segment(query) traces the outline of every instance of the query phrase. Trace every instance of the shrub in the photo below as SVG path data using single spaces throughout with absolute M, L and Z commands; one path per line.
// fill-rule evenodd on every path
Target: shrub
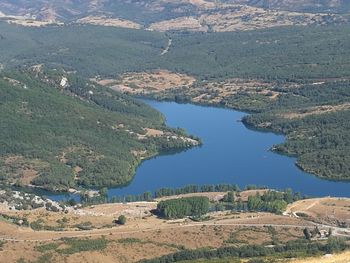
M 123 225 L 127 224 L 126 223 L 126 219 L 127 220 L 125 216 L 124 215 L 120 215 L 118 218 L 118 221 L 117 219 L 118 224 Z

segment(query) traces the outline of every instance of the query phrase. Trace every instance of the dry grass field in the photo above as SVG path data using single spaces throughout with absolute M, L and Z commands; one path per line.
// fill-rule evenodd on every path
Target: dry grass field
M 317 115 L 329 113 L 333 113 L 339 111 L 341 111 L 350 110 L 350 103 L 342 103 L 344 104 L 334 105 L 325 105 L 313 107 L 311 107 L 307 109 L 300 110 L 299 112 L 289 112 L 281 114 L 282 117 L 289 119 L 293 119 L 302 118 L 313 115 Z
M 325 255 L 321 257 L 317 257 L 308 259 L 308 258 L 297 260 L 293 260 L 289 262 L 292 263 L 349 263 L 350 261 L 350 252 L 346 252 L 344 253 L 333 255 Z
M 349 199 L 345 198 L 332 198 L 309 199 L 296 202 L 288 206 L 287 212 L 292 213 L 296 215 L 300 214 L 308 217 L 308 220 L 312 220 L 312 221 L 326 224 L 337 225 L 343 222 L 348 225 L 350 225 L 350 204 Z
M 276 99 L 280 94 L 280 92 L 274 90 L 275 83 L 269 82 L 264 82 L 259 80 L 249 79 L 240 79 L 236 78 L 213 82 L 211 81 L 203 82 L 198 85 L 194 77 L 179 73 L 175 73 L 165 70 L 157 70 L 159 71 L 132 73 L 132 72 L 124 74 L 118 79 L 91 79 L 101 85 L 103 85 L 126 94 L 137 95 L 149 95 L 170 96 L 173 94 L 180 94 L 190 98 L 192 102 L 206 104 L 218 104 L 226 98 L 233 96 L 241 92 L 245 92 L 254 95 L 261 95 L 271 100 Z M 293 84 L 286 83 L 284 87 L 289 87 Z
M 56 251 L 50 251 L 51 258 L 50 262 L 135 262 L 144 258 L 151 258 L 175 252 L 184 248 L 191 249 L 210 247 L 215 248 L 237 244 L 271 244 L 272 240 L 276 238 L 282 242 L 302 237 L 302 230 L 297 227 L 284 227 L 280 226 L 271 228 L 264 225 L 263 222 L 274 222 L 278 223 L 281 219 L 268 214 L 264 215 L 252 214 L 242 215 L 216 214 L 211 221 L 199 224 L 193 224 L 185 220 L 165 222 L 154 218 L 139 220 L 130 220 L 126 226 L 94 231 L 71 231 L 52 233 L 45 231 L 25 231 L 2 222 L 0 224 L 2 230 L 1 236 L 4 236 L 3 232 L 8 232 L 7 236 L 14 238 L 20 238 L 27 240 L 21 242 L 6 241 L 0 252 L 0 261 L 15 262 L 20 259 L 33 260 L 47 253 L 37 251 L 36 247 L 49 244 L 56 244 L 59 250 L 68 246 L 56 239 L 63 237 L 76 237 L 83 240 L 93 240 L 99 239 L 103 236 L 107 241 L 107 247 L 100 251 L 87 251 L 74 253 L 66 255 Z M 299 219 L 288 219 L 289 224 L 301 224 Z M 257 226 L 234 225 L 237 223 L 248 222 Z M 275 230 L 277 235 L 271 234 L 271 229 Z M 31 241 L 25 239 L 29 237 Z
M 118 79 L 91 79 L 101 85 L 106 86 L 118 91 L 129 94 L 137 95 L 155 93 L 180 88 L 189 87 L 194 84 L 196 80 L 192 77 L 184 74 L 176 73 L 171 72 L 166 70 L 157 70 L 159 71 L 146 72 L 132 73 L 128 73 L 124 74 Z
M 10 24 L 13 24 L 26 27 L 37 27 L 56 26 L 60 26 L 64 25 L 63 23 L 52 20 L 41 20 L 29 19 L 24 17 L 12 16 L 1 16 L 0 14 L 0 17 L 4 17 L 6 21 Z
M 134 29 L 141 29 L 142 27 L 141 25 L 132 21 L 116 18 L 111 18 L 104 16 L 88 16 L 77 20 L 76 23 L 81 24 L 87 24 L 103 26 L 107 26 L 118 27 Z
M 236 5 L 220 4 L 215 11 L 209 9 L 198 13 L 197 16 L 193 16 L 181 17 L 173 19 L 160 21 L 154 23 L 149 26 L 149 29 L 163 32 L 172 30 L 179 31 L 191 31 L 206 32 L 210 31 L 215 32 L 224 32 L 243 31 L 283 26 L 290 26 L 325 25 L 331 23 L 345 23 L 346 19 L 339 15 L 328 14 L 306 13 L 272 10 L 256 7 L 240 5 Z
M 339 219 L 349 219 L 350 199 L 324 198 L 303 200 L 291 204 L 284 215 L 278 215 L 260 212 L 248 213 L 240 213 L 227 211 L 219 212 L 210 212 L 208 221 L 196 222 L 189 219 L 169 220 L 164 220 L 152 214 L 151 210 L 155 209 L 158 201 L 168 198 L 162 198 L 153 202 L 140 202 L 124 204 L 105 204 L 67 210 L 69 212 L 53 212 L 47 211 L 42 208 L 28 211 L 11 211 L 5 206 L 0 206 L 1 214 L 24 217 L 31 223 L 40 220 L 42 225 L 56 227 L 56 231 L 41 230 L 35 231 L 29 227 L 20 227 L 4 219 L 0 220 L 0 241 L 2 240 L 0 251 L 0 262 L 16 262 L 21 259 L 32 262 L 39 259 L 47 258 L 48 262 L 136 262 L 145 258 L 153 258 L 185 249 L 210 248 L 218 248 L 224 246 L 252 244 L 263 245 L 270 245 L 277 241 L 282 243 L 303 237 L 303 227 L 313 228 L 315 224 L 309 220 L 319 221 L 321 217 L 324 224 L 333 222 L 329 219 L 329 213 L 333 213 Z M 177 197 L 205 195 L 212 200 L 219 200 L 226 193 L 220 192 L 214 193 L 202 193 L 183 195 Z M 241 193 L 237 198 L 246 201 L 248 197 L 266 190 L 249 190 Z M 121 213 L 127 217 L 126 225 L 118 225 L 113 222 Z M 91 229 L 82 230 L 77 225 L 88 225 Z M 335 255 L 331 258 L 342 260 L 346 256 Z M 300 212 L 309 214 L 308 218 L 297 216 Z M 342 261 L 318 261 L 323 262 L 344 262 Z M 328 229 L 329 225 L 320 228 Z M 298 263 L 307 261 L 292 261 Z

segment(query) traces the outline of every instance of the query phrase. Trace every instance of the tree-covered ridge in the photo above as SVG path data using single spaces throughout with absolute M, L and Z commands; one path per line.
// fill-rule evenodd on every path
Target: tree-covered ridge
M 214 79 L 225 79 L 234 77 L 273 80 L 311 79 L 328 78 L 342 78 L 350 76 L 348 60 L 350 56 L 350 48 L 348 38 L 350 31 L 349 26 L 327 27 L 285 27 L 266 30 L 258 30 L 247 32 L 233 32 L 207 34 L 197 33 L 169 34 L 139 30 L 135 30 L 93 26 L 74 26 L 39 28 L 41 29 L 18 27 L 4 23 L 0 23 L 0 47 L 3 51 L 0 55 L 0 61 L 6 69 L 26 65 L 34 65 L 43 63 L 54 68 L 61 66 L 68 70 L 76 70 L 80 74 L 90 77 L 98 75 L 105 77 L 115 77 L 126 72 L 138 72 L 150 70 L 165 69 L 175 72 L 185 73 L 203 80 Z M 172 38 L 172 44 L 169 51 L 165 55 L 161 55 L 168 43 L 168 38 Z
M 6 68 L 44 64 L 49 67 L 54 68 L 64 67 L 68 71 L 76 71 L 81 75 L 92 77 L 99 75 L 104 76 L 131 71 L 138 71 L 153 68 L 152 62 L 158 58 L 163 48 L 167 45 L 168 39 L 164 34 L 140 30 L 133 30 L 117 28 L 90 26 L 74 26 L 35 28 L 28 28 L 10 25 L 4 22 L 0 22 L 0 48 L 5 51 L 0 53 L 0 62 Z
M 348 109 L 343 106 L 349 103 L 348 85 L 350 49 L 348 38 L 350 31 L 349 27 L 287 27 L 236 33 L 218 33 L 208 34 L 194 33 L 172 34 L 91 26 L 79 26 L 53 27 L 38 29 L 17 27 L 1 23 L 0 48 L 5 51 L 0 54 L 0 61 L 6 69 L 24 65 L 29 66 L 42 63 L 52 67 L 61 66 L 67 70 L 76 70 L 85 76 L 117 79 L 121 73 L 151 71 L 161 68 L 194 76 L 198 81 L 189 88 L 169 89 L 152 97 L 159 99 L 171 99 L 179 102 L 188 101 L 207 104 L 223 106 L 258 113 L 244 119 L 245 123 L 253 127 L 267 129 L 287 134 L 287 143 L 274 148 L 281 152 L 298 156 L 298 165 L 304 169 L 325 178 L 334 179 L 348 179 L 349 174 L 348 159 Z M 217 94 L 233 78 L 241 80 L 257 82 L 257 88 L 239 90 L 233 94 Z M 90 98 L 95 104 L 104 105 L 110 109 L 116 106 L 110 105 L 110 99 L 71 87 L 71 92 Z M 287 113 L 309 113 L 322 106 L 334 106 L 337 110 L 323 113 L 306 115 L 302 118 L 286 118 Z M 161 56 L 168 42 L 168 38 L 172 38 L 172 44 L 168 52 Z M 214 89 L 205 90 L 205 86 L 215 82 Z M 203 101 L 193 100 L 203 94 L 204 89 Z
M 30 14 L 34 16 L 38 19 L 45 20 L 50 19 L 62 21 L 71 21 L 77 18 L 85 16 L 89 14 L 101 14 L 109 12 L 112 16 L 126 19 L 135 20 L 139 22 L 150 22 L 197 13 L 204 10 L 213 9 L 229 5 L 245 5 L 263 8 L 305 12 L 347 13 L 350 7 L 346 0 L 324 0 L 322 1 L 310 0 L 220 0 L 215 2 L 208 0 L 198 2 L 187 0 L 163 0 L 159 1 L 155 0 L 140 1 L 134 0 L 129 1 L 123 0 L 109 0 L 99 1 L 88 0 L 84 1 L 74 0 L 57 0 L 53 2 L 48 0 L 35 0 L 31 1 L 21 0 L 14 1 L 4 0 L 0 4 L 0 10 L 4 13 L 10 15 L 24 16 Z
M 274 151 L 297 157 L 297 165 L 306 171 L 326 179 L 349 180 L 350 169 L 349 162 L 350 139 L 349 135 L 350 111 L 350 84 L 348 80 L 338 80 L 295 80 L 294 82 L 276 81 L 262 83 L 255 80 L 253 86 L 250 81 L 236 84 L 237 80 L 222 82 L 214 82 L 214 88 L 204 88 L 212 84 L 197 84 L 192 88 L 181 88 L 150 94 L 155 99 L 171 99 L 180 102 L 191 102 L 232 108 L 253 113 L 244 117 L 243 121 L 249 128 L 272 131 L 286 135 L 286 142 L 272 147 Z M 226 87 L 230 85 L 233 87 L 230 94 Z M 252 86 L 244 88 L 244 83 Z
M 300 88 L 285 90 L 285 94 L 281 96 L 272 104 L 266 104 L 263 110 L 259 113 L 245 117 L 244 121 L 247 125 L 261 129 L 267 129 L 288 135 L 285 143 L 274 147 L 275 151 L 290 155 L 296 156 L 298 166 L 307 171 L 325 179 L 345 180 L 349 180 L 350 170 L 350 136 L 349 132 L 350 126 L 350 108 L 347 106 L 350 102 L 350 85 L 349 81 L 339 81 L 335 82 L 330 82 L 319 85 L 306 85 Z
M 132 178 L 135 170 L 142 158 L 153 156 L 161 151 L 172 149 L 188 147 L 192 144 L 183 139 L 183 132 L 165 127 L 163 118 L 160 114 L 143 103 L 134 100 L 118 93 L 103 88 L 75 76 L 68 76 L 68 84 L 63 88 L 60 82 L 55 83 L 59 72 L 33 75 L 33 73 L 14 72 L 2 74 L 0 78 L 0 103 L 1 127 L 0 144 L 1 180 L 5 183 L 32 184 L 52 190 L 63 190 L 80 185 L 87 187 L 96 187 L 127 184 Z M 177 139 L 170 140 L 165 136 L 145 136 L 145 128 L 161 129 L 165 134 L 178 135 Z

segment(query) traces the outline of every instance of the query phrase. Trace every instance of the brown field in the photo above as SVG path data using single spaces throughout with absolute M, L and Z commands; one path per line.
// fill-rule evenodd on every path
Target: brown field
M 163 32 L 171 30 L 184 31 L 206 32 L 208 29 L 206 26 L 202 25 L 198 18 L 192 17 L 181 17 L 175 19 L 167 20 L 154 23 L 149 26 L 149 29 L 152 30 Z
M 303 26 L 315 24 L 320 24 L 318 25 L 326 24 L 326 19 L 328 19 L 330 15 L 323 14 L 301 13 L 269 10 L 247 6 L 234 6 L 233 9 L 224 10 L 220 12 L 201 15 L 199 20 L 210 27 L 215 32 L 240 31 L 252 30 L 280 26 L 287 26 L 292 25 Z M 336 16 L 331 16 L 335 19 L 339 18 Z
M 181 17 L 173 19 L 156 22 L 150 25 L 149 29 L 163 32 L 171 30 L 199 31 L 209 32 L 207 31 L 219 32 L 242 31 L 283 26 L 287 26 L 294 25 L 299 26 L 316 25 L 326 25 L 331 21 L 341 23 L 345 23 L 346 19 L 338 15 L 324 14 L 304 13 L 270 10 L 250 6 L 238 5 L 218 4 L 218 11 L 211 11 L 212 7 L 207 7 L 206 11 L 200 12 L 195 15 L 188 17 Z
M 204 196 L 208 197 L 210 201 L 218 201 L 222 199 L 226 193 L 227 192 L 210 192 L 208 193 L 197 193 L 183 194 L 175 196 L 172 196 L 164 197 L 156 199 L 158 201 L 167 200 L 176 198 L 180 198 L 196 196 Z
M 132 21 L 116 18 L 109 18 L 105 16 L 88 16 L 77 20 L 76 23 L 81 24 L 88 24 L 104 26 L 120 27 L 124 28 L 137 29 L 141 29 L 142 27 L 141 25 Z
M 350 252 L 346 252 L 344 253 L 332 255 L 325 255 L 321 257 L 311 258 L 310 259 L 306 258 L 297 260 L 292 260 L 288 262 L 293 263 L 349 263 L 350 261 Z
M 193 249 L 207 247 L 218 247 L 236 244 L 271 244 L 273 237 L 265 222 L 279 223 L 283 219 L 270 214 L 260 214 L 256 213 L 240 215 L 227 213 L 214 213 L 211 221 L 200 223 L 193 223 L 187 220 L 165 221 L 155 218 L 140 219 L 136 220 L 130 219 L 126 226 L 86 231 L 68 231 L 62 232 L 34 231 L 12 226 L 4 222 L 0 222 L 1 231 L 0 236 L 24 240 L 20 242 L 7 241 L 0 252 L 0 261 L 15 262 L 21 258 L 32 260 L 46 254 L 36 251 L 35 246 L 52 243 L 61 244 L 60 237 L 72 237 L 94 239 L 103 236 L 109 241 L 106 249 L 99 251 L 90 251 L 65 255 L 55 252 L 49 262 L 135 262 L 144 258 L 151 258 L 175 252 L 182 248 Z M 304 224 L 301 220 L 293 218 L 287 218 L 287 223 L 297 225 L 294 227 L 274 226 L 277 235 L 273 236 L 282 242 L 301 237 L 303 230 L 296 226 Z M 122 243 L 126 239 L 132 240 L 130 242 Z M 239 225 L 244 223 L 253 225 Z
M 132 73 L 128 73 L 121 76 L 119 80 L 113 79 L 107 79 L 93 80 L 102 85 L 107 86 L 119 91 L 127 93 L 136 94 L 140 94 L 153 93 L 175 88 L 182 87 L 189 87 L 195 82 L 195 78 L 184 74 L 175 73 L 165 70 L 161 70 L 157 71 L 150 72 Z
M 207 104 L 212 104 L 216 105 L 224 103 L 228 107 L 235 107 L 228 102 L 229 98 L 233 97 L 237 94 L 243 92 L 249 94 L 255 95 L 259 95 L 269 100 L 273 100 L 277 98 L 281 93 L 274 90 L 274 83 L 263 82 L 258 80 L 250 79 L 228 79 L 228 80 L 217 82 L 204 82 L 200 83 L 194 87 L 193 86 L 189 88 L 187 86 L 181 87 L 177 87 L 166 90 L 155 91 L 149 94 L 156 94 L 162 97 L 170 97 L 174 94 L 180 94 L 189 99 L 194 103 Z
M 198 193 L 194 193 L 184 194 L 173 196 L 169 196 L 156 199 L 156 201 L 169 200 L 169 199 L 180 198 L 196 196 L 203 196 L 208 197 L 210 201 L 218 201 L 224 198 L 224 196 L 228 193 L 226 192 L 206 192 L 204 193 L 200 192 Z M 270 190 L 268 189 L 258 189 L 256 190 L 245 190 L 241 192 L 235 194 L 235 200 L 239 200 L 245 202 L 247 201 L 249 196 L 256 196 L 257 194 L 261 195 Z
M 188 219 L 174 220 L 165 220 L 155 217 L 150 211 L 156 208 L 157 202 L 140 202 L 124 204 L 105 204 L 75 209 L 69 209 L 69 213 L 59 212 L 50 212 L 41 208 L 29 211 L 9 211 L 5 206 L 0 208 L 2 214 L 15 215 L 26 218 L 31 222 L 41 219 L 46 226 L 57 226 L 63 222 L 64 231 L 35 231 L 27 227 L 20 227 L 0 219 L 0 240 L 6 240 L 0 251 L 0 262 L 15 262 L 21 258 L 32 261 L 44 256 L 50 256 L 50 262 L 136 262 L 145 258 L 152 258 L 178 251 L 183 248 L 192 249 L 208 247 L 217 248 L 223 246 L 251 244 L 270 245 L 273 240 L 283 242 L 303 237 L 303 228 L 307 227 L 311 228 L 315 225 L 304 218 L 291 215 L 295 211 L 303 211 L 315 216 L 327 218 L 326 208 L 335 211 L 335 215 L 340 218 L 347 218 L 350 199 L 322 198 L 299 201 L 289 206 L 286 215 L 276 215 L 268 213 L 233 213 L 229 211 L 209 213 L 209 221 L 195 222 Z M 67 248 L 63 237 L 93 240 L 103 237 L 107 240 L 107 247 L 100 251 L 89 250 L 84 252 L 74 252 L 70 254 L 61 253 L 55 248 L 48 251 L 39 251 L 34 247 L 46 244 L 57 244 L 58 249 Z M 207 196 L 212 200 L 218 200 L 226 193 L 218 192 L 216 193 L 204 193 L 190 194 Z M 127 215 L 127 224 L 123 226 L 114 225 L 113 221 L 121 214 Z M 75 225 L 90 222 L 93 230 L 78 230 Z M 240 197 L 243 199 L 256 194 L 259 190 L 243 191 Z M 321 226 L 326 229 L 330 226 Z M 307 261 L 294 261 L 298 263 Z M 181 197 L 190 195 L 181 195 Z
M 48 163 L 44 161 L 37 159 L 33 159 L 25 158 L 22 156 L 9 155 L 11 156 L 5 156 L 0 158 L 0 163 L 4 161 L 5 166 L 0 166 L 0 171 L 1 171 L 7 174 L 9 182 L 12 183 L 20 182 L 24 185 L 29 185 L 33 179 L 35 179 L 38 175 L 38 171 L 48 167 Z
M 317 115 L 329 113 L 335 113 L 333 112 L 341 111 L 350 110 L 350 103 L 343 103 L 345 104 L 333 105 L 325 105 L 313 107 L 301 110 L 298 112 L 293 112 L 283 113 L 279 116 L 281 116 L 284 118 L 291 119 L 303 118 L 312 115 Z
M 62 23 L 61 23 L 53 21 L 31 20 L 33 19 L 9 19 L 6 21 L 10 24 L 14 24 L 27 27 L 43 27 L 51 25 L 58 25 L 60 26 L 64 24 Z
M 214 8 L 218 5 L 215 3 L 210 1 L 200 0 L 181 0 L 186 3 L 187 3 L 187 2 L 192 4 L 193 5 L 206 9 L 209 9 Z
M 138 95 L 156 95 L 160 97 L 172 97 L 173 94 L 180 94 L 191 99 L 193 103 L 216 104 L 224 102 L 228 108 L 233 105 L 227 104 L 226 100 L 229 98 L 234 96 L 238 93 L 243 92 L 254 95 L 259 95 L 271 100 L 276 99 L 280 94 L 280 92 L 274 90 L 274 83 L 251 79 L 228 79 L 224 81 L 216 82 L 207 82 L 197 83 L 195 78 L 184 74 L 179 74 L 163 70 L 153 72 L 128 73 L 121 76 L 119 80 L 115 79 L 94 79 L 92 80 L 102 85 L 107 86 L 113 89 L 127 94 Z M 293 85 L 286 82 L 285 87 L 290 87 Z
M 312 199 L 302 200 L 289 205 L 286 212 L 288 213 L 292 213 L 295 215 L 302 213 L 307 215 L 309 220 L 320 223 L 333 225 L 337 226 L 339 223 L 343 222 L 350 226 L 350 200 L 347 198 L 321 198 L 319 199 Z

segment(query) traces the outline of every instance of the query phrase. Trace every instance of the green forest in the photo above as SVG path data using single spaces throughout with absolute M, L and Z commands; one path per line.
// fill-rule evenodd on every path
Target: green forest
M 341 180 L 350 180 L 350 136 L 349 132 L 350 126 L 350 115 L 349 109 L 310 115 L 300 118 L 289 119 L 282 116 L 284 113 L 288 114 L 289 112 L 306 113 L 313 107 L 325 105 L 342 105 L 350 102 L 350 81 L 337 81 L 323 84 L 318 86 L 312 85 L 305 85 L 301 88 L 284 90 L 284 94 L 277 99 L 274 103 L 264 105 L 264 109 L 260 109 L 259 113 L 246 116 L 243 121 L 250 127 L 260 127 L 280 133 L 286 134 L 286 142 L 280 145 L 274 146 L 273 150 L 285 154 L 297 157 L 297 164 L 300 168 L 326 179 Z M 266 123 L 270 124 L 266 127 Z
M 350 70 L 349 64 L 350 48 L 348 37 L 350 30 L 349 26 L 299 27 L 284 27 L 243 32 L 209 33 L 164 33 L 108 27 L 70 25 L 62 27 L 27 28 L 0 23 L 0 47 L 3 51 L 0 55 L 0 62 L 7 68 L 44 63 L 49 66 L 56 67 L 62 66 L 67 70 L 75 70 L 82 75 L 92 77 L 97 75 L 108 76 L 114 76 L 126 72 L 141 71 L 161 68 L 179 72 L 183 72 L 203 80 L 212 79 L 222 79 L 235 77 L 273 80 L 325 78 L 339 78 L 349 76 Z M 167 45 L 169 37 L 173 40 L 171 50 L 163 56 L 159 55 Z
M 136 169 L 142 158 L 132 152 L 144 152 L 145 157 L 149 157 L 163 151 L 189 147 L 182 140 L 159 138 L 152 137 L 139 140 L 137 134 L 145 134 L 144 128 L 153 128 L 176 134 L 184 131 L 167 128 L 162 115 L 145 104 L 113 91 L 106 89 L 74 75 L 68 75 L 69 87 L 64 89 L 57 82 L 64 73 L 59 71 L 49 71 L 42 73 L 13 71 L 9 73 L 2 73 L 0 77 L 0 117 L 1 121 L 0 146 L 0 178 L 3 183 L 32 184 L 47 189 L 57 191 L 79 186 L 88 187 L 97 187 L 127 184 L 132 178 Z M 27 171 L 35 172 L 31 182 L 23 182 Z
M 171 199 L 159 202 L 157 206 L 157 209 L 160 216 L 168 219 L 172 219 L 183 218 L 187 216 L 200 217 L 206 214 L 209 210 L 209 199 L 206 197 L 196 196 L 198 197 L 190 197 L 175 199 Z
M 297 157 L 297 165 L 302 169 L 325 179 L 340 180 L 348 180 L 350 172 L 349 159 L 350 141 L 349 132 L 349 110 L 345 109 L 293 119 L 284 118 L 283 114 L 291 112 L 307 112 L 314 107 L 349 103 L 350 47 L 349 37 L 350 30 L 349 26 L 295 27 L 283 27 L 243 32 L 209 33 L 165 33 L 107 27 L 70 25 L 60 27 L 28 28 L 0 23 L 0 59 L 1 67 L 8 71 L 26 68 L 33 65 L 43 64 L 52 69 L 62 68 L 68 71 L 76 71 L 79 76 L 90 77 L 96 76 L 117 78 L 121 74 L 127 72 L 136 72 L 159 69 L 166 69 L 191 75 L 198 79 L 192 89 L 199 87 L 209 81 L 220 81 L 232 78 L 255 79 L 271 83 L 271 92 L 278 92 L 279 96 L 274 101 L 262 94 L 254 94 L 247 91 L 241 91 L 236 94 L 227 96 L 217 103 L 217 106 L 237 109 L 253 113 L 242 120 L 246 125 L 254 129 L 262 129 L 286 134 L 286 143 L 272 147 L 274 151 Z M 73 85 L 70 91 L 84 97 L 88 97 L 96 105 L 118 112 L 125 107 L 120 104 L 114 104 L 108 96 L 90 95 Z M 169 99 L 181 102 L 191 101 L 191 96 L 185 92 L 156 97 L 160 99 Z M 101 185 L 87 175 L 80 182 L 84 185 Z M 160 55 L 167 44 L 170 37 L 173 43 L 168 53 Z M 312 85 L 319 81 L 321 85 Z M 141 109 L 138 114 L 144 114 Z
M 314 256 L 321 255 L 325 253 L 334 253 L 343 251 L 349 248 L 349 246 L 343 238 L 331 238 L 326 242 L 310 242 L 306 240 L 300 240 L 290 241 L 283 245 L 278 245 L 271 248 L 257 245 L 251 245 L 223 247 L 216 249 L 203 249 L 185 250 L 153 259 L 140 261 L 140 263 L 159 263 L 182 262 L 215 262 L 214 260 L 222 259 L 226 261 L 219 261 L 222 262 L 236 262 L 235 260 L 252 258 L 252 261 L 247 262 L 273 262 L 276 260 L 281 259 L 300 258 L 313 255 Z

